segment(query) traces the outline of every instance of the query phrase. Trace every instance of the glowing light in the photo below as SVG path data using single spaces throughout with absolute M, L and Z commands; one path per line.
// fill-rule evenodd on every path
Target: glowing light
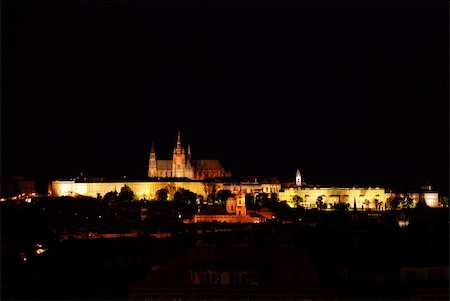
M 399 220 L 398 222 L 400 227 L 405 227 L 409 225 L 409 221 L 407 220 Z
M 39 255 L 40 255 L 46 251 L 47 249 L 40 248 L 36 250 L 36 254 Z
M 430 207 L 438 207 L 438 193 L 425 193 L 424 195 L 426 205 Z
M 25 201 L 27 203 L 31 203 L 32 198 L 31 200 L 31 198 L 26 198 Z

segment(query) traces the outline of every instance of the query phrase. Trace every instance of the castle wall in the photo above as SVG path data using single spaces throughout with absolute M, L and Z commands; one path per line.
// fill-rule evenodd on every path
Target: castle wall
M 198 182 L 86 182 L 64 181 L 52 181 L 50 187 L 51 191 L 48 191 L 54 196 L 70 196 L 81 195 L 95 197 L 99 194 L 103 197 L 107 193 L 111 191 L 115 191 L 119 192 L 122 187 L 126 185 L 134 192 L 136 199 L 146 198 L 147 199 L 156 199 L 156 192 L 161 189 L 168 187 L 172 187 L 176 190 L 183 188 L 202 196 L 206 199 L 207 196 L 205 184 Z M 174 195 L 169 195 L 169 199 L 170 201 Z
M 280 201 L 286 201 L 289 206 L 295 207 L 293 198 L 297 195 L 303 199 L 302 207 L 313 208 L 317 207 L 316 203 L 319 196 L 322 196 L 322 201 L 326 203 L 329 206 L 339 203 L 350 204 L 350 208 L 353 208 L 354 204 L 354 200 L 356 200 L 356 205 L 358 209 L 362 207 L 367 208 L 375 209 L 376 205 L 374 200 L 377 200 L 383 208 L 386 201 L 386 194 L 384 188 L 375 187 L 377 188 L 369 187 L 365 188 L 343 187 L 328 187 L 324 188 L 314 187 L 299 187 L 295 188 L 284 189 L 286 191 L 278 193 Z
M 386 195 L 387 202 L 388 202 L 397 196 L 400 197 L 404 198 L 408 197 L 413 199 L 413 204 L 417 204 L 420 201 L 424 201 L 428 207 L 439 207 L 439 194 L 438 192 L 430 191 L 426 191 L 421 193 L 417 192 L 409 193 L 405 193 L 387 192 Z
M 262 192 L 270 194 L 273 193 L 279 193 L 279 192 L 281 188 L 281 184 L 270 183 L 248 182 L 242 182 L 240 183 L 225 183 L 222 185 L 222 189 L 230 190 L 231 192 L 236 194 L 239 193 L 248 193 L 252 194 Z
M 289 206 L 295 207 L 294 196 L 298 196 L 302 198 L 302 206 L 306 208 L 315 208 L 318 197 L 322 196 L 323 200 L 329 207 L 336 203 L 340 203 L 349 204 L 353 209 L 355 199 L 357 208 L 372 209 L 376 208 L 376 200 L 378 200 L 380 206 L 384 207 L 390 200 L 396 196 L 404 196 L 404 195 L 391 192 L 386 192 L 384 188 L 374 187 L 359 188 L 347 187 L 299 187 L 286 189 L 280 193 L 277 184 L 258 184 L 250 183 L 232 184 L 218 183 L 186 182 L 182 181 L 170 182 L 155 181 L 139 182 L 86 182 L 64 181 L 52 181 L 49 186 L 49 193 L 54 196 L 70 196 L 81 195 L 95 197 L 99 194 L 103 197 L 107 193 L 111 191 L 119 191 L 125 184 L 134 192 L 136 199 L 155 199 L 157 191 L 164 188 L 169 188 L 169 200 L 174 197 L 170 194 L 181 188 L 189 190 L 206 199 L 208 194 L 216 192 L 224 189 L 228 189 L 235 193 L 250 193 L 265 192 L 262 185 L 267 185 L 273 192 L 277 192 L 280 201 L 286 201 Z M 408 196 L 412 198 L 414 203 L 423 200 L 431 207 L 438 207 L 439 194 L 431 191 L 422 193 L 408 193 Z

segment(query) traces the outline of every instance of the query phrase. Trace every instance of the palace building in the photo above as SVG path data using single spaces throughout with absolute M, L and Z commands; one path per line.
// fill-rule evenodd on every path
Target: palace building
M 178 131 L 178 137 L 176 145 L 173 151 L 173 155 L 171 160 L 163 160 L 157 159 L 157 158 L 153 142 L 152 144 L 149 158 L 148 177 L 151 178 L 187 178 L 193 180 L 203 180 L 207 178 L 213 178 L 228 177 L 232 175 L 228 172 L 226 173 L 222 165 L 219 160 L 194 160 L 191 156 L 190 146 L 189 144 L 186 153 L 181 143 L 180 131 Z
M 111 191 L 120 191 L 121 187 L 128 186 L 134 193 L 136 199 L 155 200 L 159 190 L 164 189 L 168 190 L 168 199 L 172 200 L 176 191 L 186 189 L 205 199 L 210 195 L 222 190 L 229 190 L 234 196 L 249 194 L 255 196 L 262 193 L 270 195 L 275 193 L 280 201 L 284 201 L 291 207 L 317 208 L 318 202 L 322 207 L 331 208 L 337 204 L 344 204 L 352 209 L 374 210 L 386 208 L 394 198 L 412 199 L 414 204 L 422 201 L 431 207 L 439 207 L 439 193 L 428 187 L 419 191 L 407 193 L 400 193 L 388 190 L 382 187 L 363 187 L 355 185 L 340 187 L 313 185 L 306 185 L 298 168 L 295 175 L 295 181 L 287 183 L 281 183 L 274 177 L 269 178 L 249 177 L 243 181 L 236 181 L 231 178 L 231 173 L 225 171 L 219 160 L 200 160 L 192 159 L 189 144 L 186 151 L 182 146 L 180 131 L 178 131 L 178 136 L 171 160 L 163 160 L 157 159 L 155 148 L 152 142 L 149 159 L 148 170 L 148 178 L 138 180 L 98 181 L 84 179 L 58 180 L 49 183 L 49 194 L 56 196 L 74 196 L 79 195 L 95 197 L 102 196 Z M 212 219 L 233 221 L 250 220 L 257 220 L 261 219 L 261 213 L 244 214 L 240 211 L 233 211 L 229 207 L 226 211 L 224 207 L 216 212 L 202 212 L 197 215 L 195 221 L 203 221 Z

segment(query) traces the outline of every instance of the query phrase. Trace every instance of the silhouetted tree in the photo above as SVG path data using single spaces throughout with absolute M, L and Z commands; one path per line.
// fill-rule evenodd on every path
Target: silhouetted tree
M 323 200 L 323 196 L 319 196 L 317 199 L 316 204 L 318 209 L 320 210 L 325 209 L 327 205 L 326 204 Z
M 221 204 L 225 204 L 226 201 L 232 194 L 230 190 L 221 190 L 216 193 L 216 198 L 215 198 L 217 203 Z
M 348 211 L 348 210 L 350 206 L 350 204 L 348 203 L 339 203 L 341 202 L 337 203 L 333 205 L 333 209 L 339 211 Z
M 375 209 L 378 210 L 379 204 L 380 206 L 380 201 L 379 200 L 375 198 L 374 200 L 373 198 L 373 204 Z
M 167 201 L 168 199 L 168 190 L 164 188 L 161 189 L 156 192 L 156 199 L 159 201 Z
M 183 189 L 183 187 L 180 191 L 181 195 L 181 199 L 183 203 L 187 204 L 191 204 L 191 205 L 196 203 L 197 195 L 197 194 L 187 189 Z
M 255 203 L 254 196 L 252 194 L 248 193 L 245 196 L 245 203 L 247 208 L 250 209 L 254 209 L 255 207 Z
M 287 205 L 286 201 L 282 201 L 278 203 L 276 203 L 276 208 L 269 208 L 272 210 L 277 213 L 276 214 L 277 218 L 278 218 L 281 220 L 289 220 L 293 218 L 293 210 Z
M 300 196 L 296 195 L 293 197 L 293 201 L 294 205 L 296 208 L 300 206 L 300 205 L 303 201 L 303 200 Z
M 107 192 L 104 196 L 104 200 L 107 201 L 116 200 L 118 195 L 117 191 L 109 191 L 111 192 Z
M 403 198 L 399 196 L 398 196 L 394 197 L 394 198 L 390 200 L 390 207 L 394 209 L 397 209 L 402 201 L 403 201 Z
M 215 198 L 215 194 L 211 193 L 209 194 L 208 194 L 207 198 L 206 203 L 210 205 L 214 204 Z
M 179 190 L 175 192 L 173 196 L 173 201 L 176 203 L 181 203 L 182 201 L 182 195 L 180 191 Z
M 123 202 L 128 202 L 133 200 L 134 198 L 134 194 L 132 190 L 126 185 L 124 185 L 121 189 L 121 190 L 118 197 L 119 197 L 119 200 Z
M 276 193 L 271 193 L 270 200 L 271 203 L 274 204 L 278 203 L 279 201 L 278 194 Z
M 420 210 L 422 210 L 430 207 L 426 204 L 425 200 L 422 199 L 418 201 L 416 205 L 416 208 Z
M 257 206 L 262 207 L 268 207 L 269 205 L 269 199 L 268 194 L 263 192 L 264 193 L 259 193 L 256 197 L 255 202 Z
M 408 195 L 407 197 L 402 200 L 401 204 L 403 208 L 407 208 L 408 209 L 412 207 L 413 207 L 414 203 L 413 202 L 413 198 L 412 198 Z
M 197 202 L 201 205 L 203 205 L 204 201 L 204 199 L 203 195 L 198 195 L 197 198 Z
M 175 194 L 177 190 L 175 185 L 173 184 L 169 184 L 165 186 L 165 188 L 167 192 L 167 199 L 169 199 L 169 198 L 173 200 L 174 196 L 174 194 Z

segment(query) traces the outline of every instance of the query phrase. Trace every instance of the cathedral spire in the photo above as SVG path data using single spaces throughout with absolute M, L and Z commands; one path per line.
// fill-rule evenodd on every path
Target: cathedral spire
M 188 144 L 188 148 L 187 152 L 188 160 L 192 159 L 191 158 L 190 144 Z
M 152 141 L 151 146 L 151 153 L 155 153 L 154 145 L 154 141 Z
M 176 148 L 181 150 L 181 139 L 180 130 L 178 130 L 177 144 Z

